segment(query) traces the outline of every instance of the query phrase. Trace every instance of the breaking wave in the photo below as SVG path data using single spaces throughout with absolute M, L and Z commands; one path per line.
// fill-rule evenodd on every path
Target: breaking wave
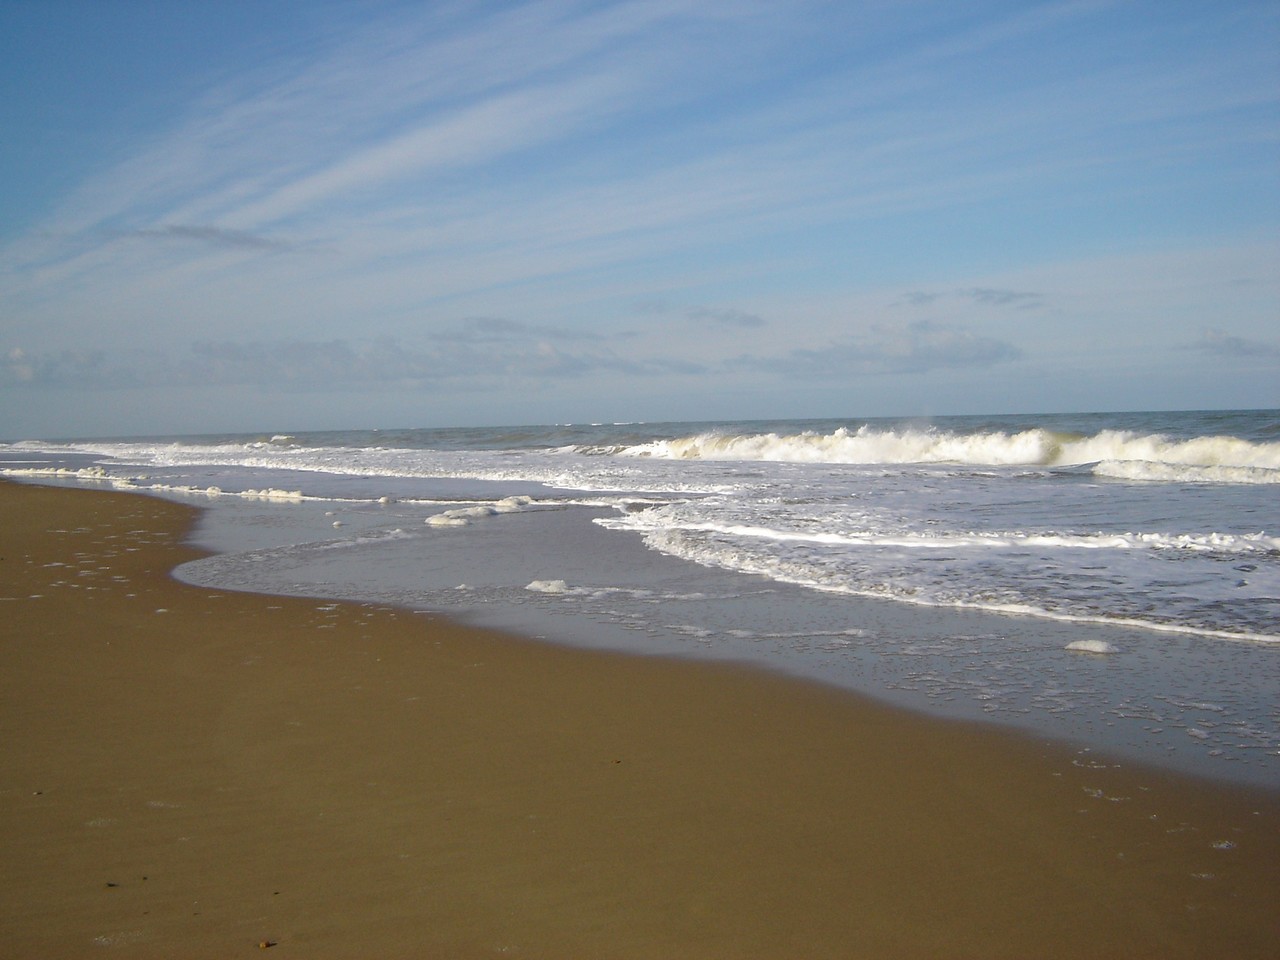
M 718 460 L 866 464 L 945 464 L 1054 467 L 1095 465 L 1098 475 L 1128 479 L 1173 480 L 1187 482 L 1280 483 L 1280 442 L 1259 443 L 1229 436 L 1211 436 L 1185 440 L 1109 429 L 1087 437 L 1038 428 L 1014 433 L 1000 432 L 955 433 L 927 428 L 884 430 L 864 426 L 855 430 L 841 428 L 829 433 L 806 432 L 790 435 L 771 433 L 735 435 L 710 432 L 676 439 L 655 440 L 618 450 L 620 456 L 676 460 Z

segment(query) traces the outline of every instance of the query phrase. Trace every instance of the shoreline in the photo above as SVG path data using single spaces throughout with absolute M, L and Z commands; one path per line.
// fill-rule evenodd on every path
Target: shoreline
M 170 571 L 200 553 L 184 543 L 199 511 L 155 497 L 0 482 L 5 766 L 0 940 L 12 956 L 82 956 L 112 947 L 129 956 L 228 956 L 266 942 L 294 956 L 913 957 L 1270 956 L 1280 931 L 1280 793 L 1218 784 L 1126 763 L 1122 766 L 1028 736 L 907 713 L 839 690 L 750 668 L 559 647 L 388 607 L 207 589 L 178 582 Z
M 254 508 L 219 500 L 203 509 L 193 542 L 213 555 L 177 568 L 175 577 L 197 586 L 373 603 L 443 615 L 456 622 L 567 646 L 744 665 L 842 689 L 917 713 L 1002 727 L 1076 747 L 1088 746 L 1118 760 L 1273 790 L 1280 782 L 1280 762 L 1269 705 L 1280 701 L 1273 650 L 1190 637 L 1168 637 L 1113 625 L 1091 625 L 830 593 L 682 560 L 655 550 L 632 534 L 605 529 L 592 521 L 611 512 L 606 508 L 519 513 L 428 536 L 382 537 L 389 530 L 411 530 L 423 519 L 409 512 L 389 517 L 388 506 Z M 1110 651 L 1105 657 L 1072 649 L 1084 638 Z

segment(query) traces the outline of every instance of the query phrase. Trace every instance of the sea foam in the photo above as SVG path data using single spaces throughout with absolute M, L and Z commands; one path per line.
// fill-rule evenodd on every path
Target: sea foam
M 1065 646 L 1066 650 L 1096 654 L 1113 654 L 1119 651 L 1116 647 L 1105 641 L 1090 639 L 1083 639 L 1070 642 Z
M 569 592 L 569 588 L 566 582 L 562 579 L 554 579 L 552 580 L 535 580 L 526 585 L 525 589 L 532 592 L 551 594 L 565 594 Z

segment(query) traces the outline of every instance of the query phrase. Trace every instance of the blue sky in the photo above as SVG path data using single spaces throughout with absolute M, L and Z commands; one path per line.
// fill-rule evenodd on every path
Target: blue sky
M 756 0 L 488 3 L 0 0 L 0 438 L 659 419 L 713 419 L 1280 406 L 1280 5 L 1267 2 L 760 2 Z

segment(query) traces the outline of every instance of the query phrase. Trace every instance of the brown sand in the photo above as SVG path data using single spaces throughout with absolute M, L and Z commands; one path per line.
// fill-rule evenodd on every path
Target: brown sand
M 0 956 L 236 957 L 270 947 L 278 957 L 774 958 L 1275 957 L 1280 949 L 1280 796 L 1197 783 L 987 729 L 921 719 L 831 690 L 746 670 L 570 650 L 473 630 L 403 611 L 212 591 L 179 584 L 167 572 L 194 553 L 181 544 L 194 511 L 143 496 L 0 484 Z

